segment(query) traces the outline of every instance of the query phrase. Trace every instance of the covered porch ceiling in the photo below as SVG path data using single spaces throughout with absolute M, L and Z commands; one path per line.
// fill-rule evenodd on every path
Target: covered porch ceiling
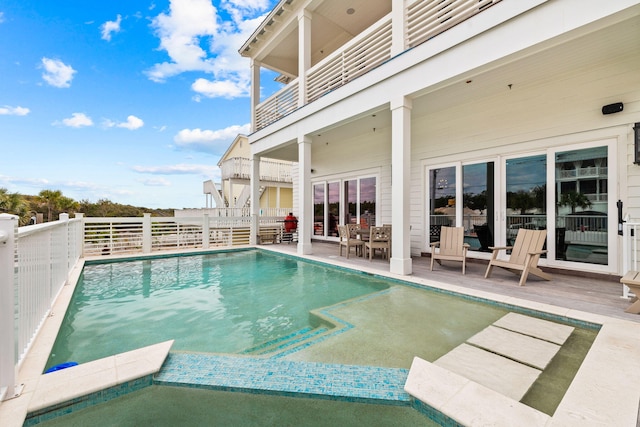
M 311 27 L 311 50 L 312 66 L 353 38 L 391 11 L 391 0 L 326 0 L 312 2 L 307 9 L 312 12 Z M 260 62 L 263 67 L 270 69 L 291 78 L 298 77 L 298 28 L 297 19 L 293 16 L 287 27 L 282 29 L 275 27 L 279 25 L 286 26 L 287 17 L 273 19 L 268 17 L 245 45 L 240 53 L 244 56 L 252 57 Z M 284 7 L 281 2 L 274 10 L 274 15 L 283 7 L 283 15 L 289 7 Z M 279 40 L 273 39 L 279 36 Z
M 436 111 L 451 110 L 486 103 L 490 98 L 503 96 L 507 93 L 517 96 L 517 90 L 543 87 L 559 79 L 567 79 L 571 85 L 571 76 L 575 74 L 601 76 L 606 71 L 610 79 L 616 79 L 618 74 L 627 73 L 631 69 L 640 70 L 640 5 L 626 11 L 625 17 L 595 24 L 590 28 L 582 28 L 576 31 L 501 59 L 479 69 L 475 69 L 414 94 L 412 114 L 413 121 Z M 314 143 L 344 141 L 375 128 L 380 129 L 391 126 L 391 114 L 387 104 L 382 104 L 356 116 L 348 117 L 325 128 L 317 129 L 309 133 Z M 262 155 L 285 160 L 298 161 L 297 141 L 290 141 Z M 610 102 L 625 102 L 625 93 L 610 93 Z M 603 105 L 593 105 L 594 110 L 598 112 Z M 634 107 L 626 105 L 625 109 Z

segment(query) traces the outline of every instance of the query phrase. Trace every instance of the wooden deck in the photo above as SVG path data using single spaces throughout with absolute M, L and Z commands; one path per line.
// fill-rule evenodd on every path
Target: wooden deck
M 495 269 L 490 278 L 484 279 L 487 261 L 471 259 L 467 259 L 466 275 L 461 274 L 459 262 L 443 262 L 443 266 L 435 266 L 433 272 L 429 271 L 430 257 L 413 257 L 412 276 L 469 288 L 582 311 L 636 322 L 640 322 L 640 315 L 624 312 L 631 304 L 631 300 L 622 298 L 622 287 L 618 276 L 592 275 L 581 273 L 568 274 L 562 271 L 543 269 L 552 273 L 552 281 L 545 281 L 534 276 L 530 277 L 525 286 L 518 286 L 519 276 L 502 269 Z M 314 242 L 312 258 L 331 263 L 339 262 L 355 269 L 365 268 L 389 272 L 389 262 L 379 258 L 372 261 L 363 258 L 338 256 L 338 243 Z M 297 245 L 293 244 L 271 245 L 269 249 L 295 254 Z

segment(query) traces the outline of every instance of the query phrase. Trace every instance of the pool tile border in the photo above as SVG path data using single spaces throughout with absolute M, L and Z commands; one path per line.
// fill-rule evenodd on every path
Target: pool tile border
M 408 369 L 302 362 L 271 358 L 267 359 L 219 355 L 184 353 L 171 353 L 162 368 L 154 378 L 154 384 L 161 385 L 191 387 L 227 391 L 235 391 L 344 400 L 352 402 L 377 403 L 410 405 L 410 396 L 403 390 L 408 373 Z
M 28 414 L 22 427 L 31 427 L 43 422 L 51 420 L 55 418 L 73 413 L 92 406 L 97 405 L 145 388 L 153 384 L 153 375 L 149 375 L 130 381 L 128 381 L 99 391 L 82 396 L 48 407 L 40 409 Z

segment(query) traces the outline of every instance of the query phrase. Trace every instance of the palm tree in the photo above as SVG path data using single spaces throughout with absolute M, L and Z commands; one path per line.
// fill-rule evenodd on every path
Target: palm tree
M 62 198 L 62 192 L 59 190 L 43 190 L 38 194 L 41 200 L 46 203 L 48 212 L 47 221 L 52 221 L 52 213 L 54 209 L 58 209 Z
M 562 194 L 560 200 L 558 203 L 558 207 L 569 206 L 571 209 L 571 214 L 576 214 L 576 208 L 579 207 L 584 210 L 592 206 L 592 203 L 585 194 L 573 190 Z
M 24 197 L 18 193 L 9 193 L 7 189 L 3 188 L 0 188 L 0 212 L 10 213 L 19 216 L 19 225 L 27 225 L 30 219 L 28 204 Z
M 532 209 L 536 208 L 536 201 L 534 195 L 529 192 L 522 190 L 515 192 L 509 192 L 507 195 L 509 208 L 516 209 L 520 211 L 520 215 L 526 215 L 526 211 Z

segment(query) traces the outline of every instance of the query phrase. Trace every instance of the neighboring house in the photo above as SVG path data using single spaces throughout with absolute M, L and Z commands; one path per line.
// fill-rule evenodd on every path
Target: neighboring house
M 239 51 L 252 62 L 252 132 L 248 138 L 253 158 L 267 157 L 299 163 L 294 186 L 294 208 L 299 219 L 299 253 L 312 253 L 312 239 L 332 240 L 331 223 L 393 224 L 391 273 L 411 274 L 412 256 L 426 252 L 442 225 L 462 225 L 472 249 L 469 256 L 488 260 L 487 246 L 509 244 L 517 228 L 547 228 L 547 255 L 539 264 L 557 268 L 620 275 L 622 271 L 622 240 L 618 233 L 618 199 L 623 214 L 640 220 L 640 165 L 634 163 L 634 123 L 640 122 L 640 0 L 473 0 L 281 0 Z M 275 71 L 286 85 L 266 99 L 260 99 L 260 69 Z M 592 203 L 571 206 L 564 193 L 577 193 Z M 253 191 L 258 192 L 261 184 L 255 179 Z
M 215 184 L 212 180 L 204 181 L 203 186 L 204 192 L 207 197 L 206 208 L 243 208 L 251 205 L 250 199 L 251 154 L 247 136 L 243 135 L 238 135 L 231 144 L 218 163 L 221 173 L 221 183 Z M 278 209 L 291 210 L 293 206 L 292 171 L 295 163 L 290 161 L 276 160 L 261 158 L 260 163 L 260 178 L 258 196 L 260 201 L 258 205 L 259 209 L 266 210 Z

